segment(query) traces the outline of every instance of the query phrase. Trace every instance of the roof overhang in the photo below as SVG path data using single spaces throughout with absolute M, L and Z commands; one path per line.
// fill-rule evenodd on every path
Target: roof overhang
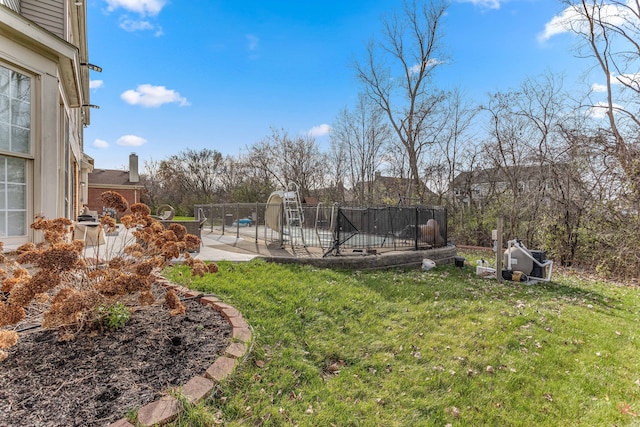
M 118 190 L 140 190 L 145 188 L 145 186 L 141 184 L 114 184 L 89 182 L 88 185 L 89 188 L 99 189 Z
M 93 172 L 94 168 L 94 159 L 85 153 L 82 154 L 81 169 L 86 172 L 89 173 Z

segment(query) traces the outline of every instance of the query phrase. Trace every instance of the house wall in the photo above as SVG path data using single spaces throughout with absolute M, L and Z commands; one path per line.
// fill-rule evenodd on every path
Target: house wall
M 30 85 L 30 149 L 24 153 L 0 150 L 0 158 L 25 160 L 26 164 L 26 183 L 27 193 L 24 235 L 0 236 L 6 247 L 30 241 L 41 241 L 40 233 L 35 234 L 28 226 L 36 215 L 43 215 L 48 218 L 64 217 L 73 218 L 78 208 L 76 190 L 77 184 L 76 171 L 82 160 L 83 118 L 81 109 L 72 104 L 84 101 L 80 86 L 67 83 L 81 81 L 82 77 L 76 73 L 80 57 L 77 49 L 53 35 L 31 24 L 23 17 L 10 10 L 0 7 L 0 66 L 29 77 Z M 55 5 L 64 11 L 63 1 L 34 1 L 22 0 L 21 9 Z
M 464 179 L 460 179 L 455 182 L 453 188 L 455 198 L 469 207 L 473 201 L 475 206 L 480 208 L 484 204 L 486 199 L 493 196 L 511 192 L 511 186 L 506 177 L 499 177 L 495 172 L 488 181 L 485 177 L 476 178 L 468 176 Z M 529 170 L 527 174 L 519 176 L 517 182 L 518 187 L 516 194 L 526 193 L 530 191 L 535 191 L 540 188 L 547 191 L 553 189 L 554 185 L 551 177 L 546 175 L 534 174 Z
M 8 7 L 17 12 L 21 11 L 20 10 L 20 0 L 0 0 L 0 4 L 6 5 Z
M 102 214 L 104 206 L 101 199 L 102 193 L 106 191 L 115 191 L 122 195 L 126 199 L 130 206 L 135 203 L 140 203 L 141 189 L 137 188 L 108 188 L 104 187 L 98 188 L 92 186 L 88 190 L 88 200 L 86 203 L 90 210 L 96 211 L 100 214 Z M 125 213 L 126 214 L 131 213 L 129 208 Z
M 20 13 L 25 17 L 61 38 L 66 39 L 65 34 L 65 9 L 63 0 L 20 0 Z

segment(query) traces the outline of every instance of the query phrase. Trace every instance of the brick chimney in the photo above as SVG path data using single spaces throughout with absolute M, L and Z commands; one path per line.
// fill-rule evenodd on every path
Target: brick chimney
M 129 180 L 131 183 L 135 183 L 139 182 L 138 163 L 138 157 L 135 153 L 131 153 L 129 157 Z

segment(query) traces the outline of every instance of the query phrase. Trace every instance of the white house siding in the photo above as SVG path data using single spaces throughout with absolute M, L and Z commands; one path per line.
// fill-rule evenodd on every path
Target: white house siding
M 27 161 L 27 195 L 26 234 L 22 236 L 0 236 L 0 240 L 9 248 L 27 241 L 39 241 L 42 237 L 28 228 L 28 224 L 36 214 L 42 214 L 48 218 L 63 217 L 73 218 L 79 206 L 78 181 L 79 165 L 83 164 L 82 144 L 83 138 L 83 123 L 80 104 L 86 102 L 78 85 L 68 83 L 83 80 L 75 71 L 80 69 L 76 64 L 80 61 L 77 49 L 47 32 L 29 25 L 24 18 L 5 8 L 0 7 L 0 66 L 13 70 L 31 78 L 31 111 L 30 134 L 31 148 L 28 153 L 18 154 L 0 151 L 0 156 L 18 157 Z M 69 165 L 69 179 L 65 180 L 65 164 Z M 65 150 L 65 143 L 68 139 L 69 148 Z
M 20 12 L 23 16 L 63 39 L 65 39 L 65 15 L 64 0 L 20 0 Z
M 0 0 L 0 4 L 6 5 L 6 6 L 10 8 L 16 12 L 20 12 L 20 0 Z

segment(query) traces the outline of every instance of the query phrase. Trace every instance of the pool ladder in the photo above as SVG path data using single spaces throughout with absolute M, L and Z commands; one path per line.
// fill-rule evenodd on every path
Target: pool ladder
M 304 212 L 302 208 L 299 193 L 299 186 L 295 183 L 289 183 L 283 197 L 283 204 L 285 216 L 285 226 L 288 232 L 292 247 L 294 247 L 294 237 L 299 235 L 304 247 L 306 246 L 303 227 L 304 221 Z

